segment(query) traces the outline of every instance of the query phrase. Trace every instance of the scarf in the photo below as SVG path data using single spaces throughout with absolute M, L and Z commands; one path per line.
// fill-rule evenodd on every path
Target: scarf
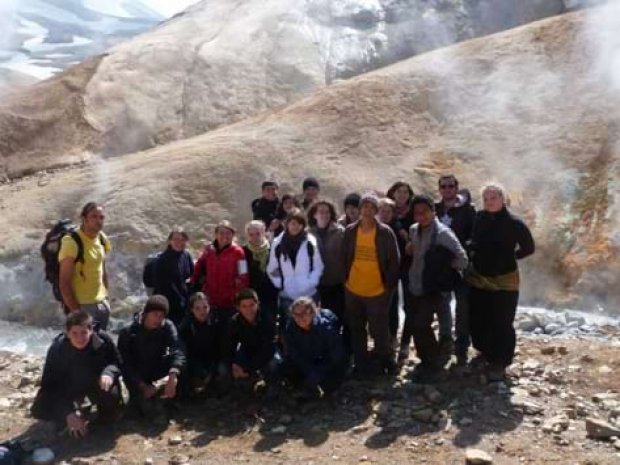
M 250 243 L 247 244 L 248 249 L 251 251 L 253 258 L 259 265 L 260 270 L 264 273 L 266 271 L 267 261 L 268 263 L 270 245 L 268 240 L 264 239 L 263 243 L 257 246 Z
M 288 231 L 285 231 L 280 245 L 280 250 L 282 254 L 286 257 L 291 260 L 294 269 L 296 262 L 297 254 L 301 245 L 307 238 L 307 232 L 303 231 L 295 236 L 290 235 Z

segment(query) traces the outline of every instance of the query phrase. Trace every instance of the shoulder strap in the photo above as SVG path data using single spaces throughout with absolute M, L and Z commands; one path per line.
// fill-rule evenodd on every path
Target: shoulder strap
M 310 271 L 311 274 L 314 270 L 314 257 L 315 249 L 314 245 L 308 238 L 307 240 L 307 251 L 309 259 Z
M 281 261 L 281 253 L 282 255 L 281 248 L 281 243 L 278 243 L 275 248 L 275 256 L 277 261 L 278 269 L 279 274 L 281 279 L 281 285 L 280 290 L 284 290 L 284 276 L 282 272 Z
M 84 248 L 82 240 L 77 230 L 73 230 L 69 233 L 71 237 L 77 244 L 78 251 L 77 255 L 74 261 L 74 263 L 81 262 L 79 263 L 84 263 Z

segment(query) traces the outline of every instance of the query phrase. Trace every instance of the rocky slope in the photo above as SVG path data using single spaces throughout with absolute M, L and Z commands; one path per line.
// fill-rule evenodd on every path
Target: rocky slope
M 309 0 L 214 0 L 202 2 L 150 32 L 112 48 L 94 69 L 79 66 L 57 79 L 0 102 L 0 131 L 10 143 L 0 143 L 0 175 L 16 177 L 36 166 L 40 169 L 71 163 L 77 158 L 89 158 L 89 152 L 124 153 L 195 135 L 260 112 L 288 104 L 323 86 L 420 53 L 473 37 L 506 29 L 565 11 L 562 0 L 478 1 L 446 0 Z M 67 141 L 61 138 L 49 140 L 41 127 L 56 108 L 54 97 L 24 106 L 35 93 L 60 94 L 67 83 L 86 73 L 88 78 L 72 90 L 79 99 L 69 105 L 72 111 L 54 118 L 55 124 L 76 133 Z
M 38 446 L 51 447 L 61 463 L 78 465 L 103 464 L 217 464 L 246 463 L 383 464 L 422 463 L 430 465 L 463 464 L 521 465 L 574 464 L 616 465 L 620 460 L 620 441 L 616 437 L 620 429 L 619 357 L 617 329 L 607 329 L 607 341 L 591 339 L 520 337 L 518 353 L 508 382 L 487 384 L 477 367 L 460 377 L 453 374 L 438 384 L 425 386 L 411 383 L 409 375 L 416 361 L 410 360 L 395 378 L 366 381 L 347 380 L 341 390 L 322 403 L 297 405 L 287 393 L 277 404 L 264 406 L 257 396 L 251 394 L 252 385 L 239 386 L 221 397 L 211 396 L 180 408 L 166 426 L 145 425 L 130 414 L 110 428 L 92 425 L 89 440 L 77 442 L 56 434 L 45 424 L 36 424 L 26 415 L 40 376 L 41 360 L 0 353 L 0 439 L 19 438 L 28 449 Z
M 511 193 L 513 209 L 525 217 L 538 241 L 538 253 L 523 264 L 522 302 L 604 308 L 616 313 L 620 302 L 620 227 L 618 223 L 620 150 L 616 132 L 620 119 L 617 88 L 604 64 L 610 56 L 595 46 L 598 37 L 620 17 L 605 10 L 593 10 L 550 19 L 491 37 L 475 40 L 434 52 L 331 86 L 287 108 L 246 120 L 199 137 L 173 143 L 157 149 L 28 178 L 0 186 L 0 255 L 0 274 L 6 284 L 0 293 L 2 313 L 23 316 L 23 309 L 38 307 L 41 315 L 52 313 L 40 297 L 45 287 L 39 275 L 40 261 L 35 251 L 48 223 L 62 216 L 72 216 L 86 199 L 99 198 L 108 206 L 108 228 L 117 249 L 111 257 L 114 297 L 131 303 L 140 290 L 140 272 L 145 253 L 160 244 L 173 224 L 185 224 L 197 246 L 218 220 L 229 217 L 238 224 L 249 218 L 249 204 L 263 179 L 274 177 L 282 181 L 283 191 L 296 190 L 301 179 L 311 173 L 320 179 L 327 195 L 339 200 L 348 190 L 386 189 L 391 182 L 402 177 L 412 182 L 417 191 L 434 192 L 439 172 L 454 171 L 465 186 L 475 190 L 490 177 L 504 182 Z

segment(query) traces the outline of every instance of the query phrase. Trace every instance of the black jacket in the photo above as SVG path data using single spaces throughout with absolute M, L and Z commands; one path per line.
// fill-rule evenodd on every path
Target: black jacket
M 253 220 L 260 220 L 264 222 L 267 228 L 270 226 L 272 220 L 276 218 L 276 213 L 278 209 L 279 203 L 279 199 L 277 199 L 270 201 L 262 197 L 256 199 L 251 203 L 251 207 L 253 215 Z
M 386 292 L 391 292 L 397 286 L 400 273 L 400 256 L 396 236 L 389 226 L 377 221 L 376 224 L 376 233 L 375 240 L 381 276 Z M 358 221 L 346 227 L 342 247 L 346 278 L 347 281 L 355 257 L 355 253 L 358 227 L 360 222 Z
M 179 335 L 183 343 L 189 364 L 196 362 L 203 364 L 217 363 L 219 358 L 216 328 L 210 314 L 205 323 L 198 322 L 190 311 L 179 327 Z
M 237 313 L 233 318 L 231 332 L 231 357 L 237 350 L 245 354 L 241 358 L 245 361 L 247 366 L 242 367 L 247 371 L 256 371 L 262 368 L 272 360 L 275 352 L 275 326 L 274 322 L 265 311 L 259 311 L 256 325 L 250 324 L 241 314 Z
M 481 211 L 477 213 L 473 229 L 471 248 L 471 258 L 474 270 L 482 275 L 491 277 L 506 274 L 517 270 L 517 260 L 533 254 L 535 250 L 535 243 L 530 231 L 523 221 L 505 208 L 496 213 Z
M 278 290 L 274 286 L 267 273 L 261 270 L 259 262 L 255 260 L 252 251 L 246 246 L 243 247 L 248 265 L 249 281 L 249 287 L 253 289 L 257 292 L 260 301 L 265 307 L 270 306 L 277 305 Z
M 120 373 L 121 360 L 118 350 L 109 336 L 103 332 L 94 332 L 89 343 L 85 349 L 79 350 L 73 347 L 65 334 L 58 335 L 53 341 L 47 353 L 40 387 L 31 410 L 34 417 L 42 419 L 63 422 L 66 416 L 74 410 L 73 401 L 80 401 L 97 386 L 99 379 L 102 375 L 108 375 L 117 383 Z
M 160 328 L 148 331 L 142 324 L 142 312 L 134 314 L 134 321 L 128 326 L 122 329 L 119 334 L 118 347 L 123 360 L 122 372 L 125 383 L 133 388 L 142 382 L 150 383 L 166 375 L 172 368 L 180 372 L 186 367 L 186 357 L 175 326 L 170 320 L 166 319 Z
M 194 264 L 190 253 L 186 251 L 178 252 L 169 247 L 158 258 L 155 266 L 154 287 L 153 294 L 162 294 L 168 299 L 170 307 L 169 318 L 177 325 L 181 322 L 187 310 L 189 298 L 189 290 L 186 281 L 192 276 L 194 269 Z
M 474 222 L 476 215 L 476 211 L 472 204 L 468 202 L 449 209 L 446 209 L 442 201 L 435 204 L 436 216 L 441 222 L 452 229 L 462 246 L 467 249 L 471 236 Z

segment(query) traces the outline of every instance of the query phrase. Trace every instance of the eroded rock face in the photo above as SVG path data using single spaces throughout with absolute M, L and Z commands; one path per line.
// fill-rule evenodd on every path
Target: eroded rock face
M 141 153 L 137 153 L 0 186 L 0 250 L 8 277 L 0 295 L 3 312 L 10 307 L 15 314 L 42 304 L 41 295 L 31 291 L 42 285 L 37 248 L 48 222 L 75 212 L 85 201 L 95 197 L 107 204 L 108 231 L 116 249 L 110 260 L 114 298 L 133 303 L 139 294 L 141 270 L 146 253 L 160 246 L 173 224 L 184 224 L 197 248 L 216 222 L 227 217 L 240 226 L 250 217 L 249 202 L 257 195 L 261 181 L 273 177 L 281 181 L 283 193 L 298 190 L 301 179 L 310 174 L 320 178 L 324 194 L 339 203 L 347 191 L 386 188 L 394 181 L 405 177 L 418 192 L 435 192 L 438 174 L 448 171 L 456 173 L 462 186 L 475 192 L 489 177 L 502 181 L 511 194 L 512 209 L 525 218 L 537 239 L 538 253 L 522 263 L 521 302 L 586 307 L 600 303 L 613 312 L 620 302 L 619 177 L 620 145 L 616 135 L 620 117 L 619 93 L 604 59 L 611 53 L 595 46 L 611 19 L 620 17 L 602 9 L 554 18 L 508 32 L 442 49 L 329 87 L 283 109 L 252 118 L 200 136 Z
M 502 30 L 562 12 L 565 5 L 559 0 L 524 0 L 507 2 L 503 0 L 328 0 L 211 0 L 197 4 L 154 30 L 112 48 L 85 82 L 81 81 L 69 89 L 80 98 L 59 114 L 54 96 L 66 91 L 65 84 L 83 74 L 81 68 L 67 71 L 64 77 L 36 86 L 51 96 L 24 107 L 23 101 L 31 98 L 31 92 L 19 93 L 0 102 L 0 131 L 15 142 L 0 145 L 0 174 L 13 178 L 29 172 L 35 167 L 40 169 L 91 159 L 91 153 L 121 154 L 196 135 L 261 112 L 287 105 L 324 86 L 424 52 L 477 36 Z M 40 122 L 48 120 L 51 113 L 56 132 L 71 132 L 71 138 L 54 138 L 40 128 Z M 19 125 L 15 124 L 15 114 L 20 118 Z

